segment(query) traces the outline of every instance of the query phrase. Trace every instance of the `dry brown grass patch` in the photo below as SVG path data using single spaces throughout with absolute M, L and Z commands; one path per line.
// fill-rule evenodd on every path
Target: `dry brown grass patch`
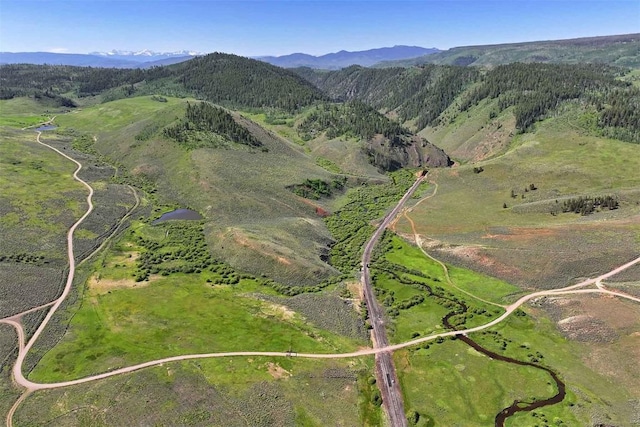
M 129 266 L 134 265 L 136 260 L 140 257 L 140 253 L 136 251 L 131 251 L 133 252 L 128 252 L 128 255 L 122 255 L 113 257 L 108 261 L 107 267 L 113 267 L 118 264 Z
M 275 379 L 289 378 L 292 374 L 288 371 L 283 368 L 276 363 L 270 362 L 267 363 L 267 367 L 268 373 Z
M 275 317 L 282 320 L 292 320 L 297 313 L 285 306 L 273 303 L 264 302 L 261 308 L 262 313 L 265 315 Z
M 362 286 L 361 282 L 357 281 L 346 282 L 347 289 L 351 294 L 354 301 L 353 307 L 359 314 L 361 309 L 360 304 L 362 302 L 363 298 Z
M 137 282 L 132 279 L 123 279 L 117 280 L 100 278 L 98 272 L 89 278 L 88 283 L 89 290 L 99 295 L 107 293 L 112 290 L 117 289 L 135 288 L 148 286 L 152 282 L 158 280 L 160 276 L 150 276 L 148 281 Z

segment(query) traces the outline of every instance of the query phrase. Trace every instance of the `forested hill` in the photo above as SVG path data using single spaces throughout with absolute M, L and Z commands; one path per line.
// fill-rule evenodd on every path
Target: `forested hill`
M 401 122 L 417 118 L 416 128 L 423 128 L 434 121 L 468 85 L 478 80 L 480 72 L 474 68 L 426 65 L 422 67 L 409 69 L 400 68 L 376 69 L 353 66 L 339 71 L 327 72 L 315 71 L 308 68 L 301 68 L 294 70 L 334 98 L 342 100 L 359 100 L 381 110 L 394 110 L 399 116 Z
M 274 107 L 292 111 L 320 100 L 326 99 L 325 95 L 308 82 L 293 72 L 262 62 L 234 55 L 214 53 L 173 66 L 168 67 L 179 79 L 186 89 L 198 96 L 213 102 L 234 106 L 263 107 Z
M 496 114 L 512 107 L 518 130 L 525 131 L 534 123 L 559 106 L 563 101 L 579 100 L 597 113 L 597 125 L 607 135 L 633 142 L 640 142 L 640 89 L 620 79 L 629 70 L 605 65 L 589 64 L 527 64 L 515 63 L 484 70 L 474 67 L 439 66 L 431 65 L 409 68 L 370 69 L 359 67 L 354 67 L 332 72 L 319 72 L 304 67 L 295 71 L 336 99 L 359 100 L 379 109 L 397 115 L 401 123 L 412 121 L 417 130 L 436 125 L 441 121 L 441 113 L 454 104 L 459 111 L 464 111 L 484 100 L 497 100 Z
M 444 151 L 418 136 L 413 134 L 407 129 L 360 101 L 351 101 L 343 103 L 330 103 L 320 104 L 307 113 L 305 119 L 298 125 L 297 130 L 300 137 L 306 141 L 318 138 L 324 138 L 333 139 L 337 138 L 356 139 L 364 143 L 363 148 L 369 159 L 369 162 L 384 171 L 393 171 L 403 167 L 418 167 L 422 166 L 439 167 L 446 167 L 452 163 L 449 157 Z
M 424 64 L 455 65 L 466 66 L 492 66 L 518 62 L 533 62 L 575 64 L 580 63 L 597 63 L 636 68 L 640 68 L 640 34 L 620 35 L 571 39 L 491 45 L 458 47 L 417 58 L 402 60 L 381 62 L 375 66 L 380 67 L 406 67 Z
M 64 94 L 79 98 L 101 94 L 105 100 L 150 94 L 192 96 L 226 106 L 257 108 L 270 107 L 293 111 L 327 97 L 321 91 L 291 71 L 276 67 L 263 62 L 229 54 L 214 53 L 182 63 L 163 67 L 155 67 L 147 70 L 107 69 L 84 67 L 33 65 L 7 65 L 0 67 L 0 97 L 4 99 L 25 95 L 49 99 L 62 105 L 59 98 Z

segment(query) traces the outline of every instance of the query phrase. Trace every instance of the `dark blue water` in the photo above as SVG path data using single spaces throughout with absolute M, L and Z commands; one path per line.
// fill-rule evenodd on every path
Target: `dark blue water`
M 165 221 L 174 220 L 199 220 L 203 218 L 199 213 L 189 209 L 176 209 L 176 210 L 163 214 L 159 219 L 155 220 L 152 224 L 157 224 Z
M 51 125 L 44 125 L 34 129 L 37 131 L 47 131 L 56 129 L 58 127 Z

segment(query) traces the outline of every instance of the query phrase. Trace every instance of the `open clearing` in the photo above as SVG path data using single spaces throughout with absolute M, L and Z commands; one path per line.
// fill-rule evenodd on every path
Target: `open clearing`
M 640 251 L 640 185 L 638 145 L 585 135 L 567 123 L 573 117 L 568 113 L 539 124 L 536 132 L 518 135 L 506 154 L 480 163 L 484 170 L 475 174 L 470 166 L 434 171 L 429 177 L 440 185 L 438 194 L 427 202 L 419 205 L 410 213 L 417 231 L 440 257 L 528 288 L 553 288 L 563 286 L 575 278 L 589 276 L 600 271 L 606 271 L 621 261 L 631 259 Z M 552 209 L 570 197 L 603 195 L 616 194 L 621 204 L 618 210 L 598 212 L 586 217 L 570 213 L 549 214 Z M 401 218 L 397 225 L 398 232 L 411 233 L 409 222 Z M 536 190 L 528 189 L 532 183 Z
M 206 282 L 206 274 L 176 274 L 153 281 L 146 286 L 114 289 L 105 293 L 90 289 L 86 292 L 85 301 L 74 316 L 64 337 L 59 344 L 45 355 L 29 377 L 31 380 L 48 382 L 72 379 L 158 358 L 183 354 L 252 349 L 268 351 L 286 351 L 291 348 L 297 351 L 313 352 L 344 351 L 356 348 L 348 339 L 315 328 L 295 318 L 290 319 L 273 309 L 273 305 L 249 297 L 249 293 L 264 290 L 252 281 L 246 279 L 236 286 L 214 285 Z

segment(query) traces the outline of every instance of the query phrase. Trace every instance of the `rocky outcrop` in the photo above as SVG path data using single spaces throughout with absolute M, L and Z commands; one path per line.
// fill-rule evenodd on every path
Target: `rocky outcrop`
M 393 171 L 405 167 L 448 167 L 453 163 L 447 154 L 441 149 L 432 144 L 423 138 L 415 135 L 409 136 L 400 136 L 396 137 L 392 140 L 379 134 L 366 141 L 365 149 L 372 164 L 384 171 Z

